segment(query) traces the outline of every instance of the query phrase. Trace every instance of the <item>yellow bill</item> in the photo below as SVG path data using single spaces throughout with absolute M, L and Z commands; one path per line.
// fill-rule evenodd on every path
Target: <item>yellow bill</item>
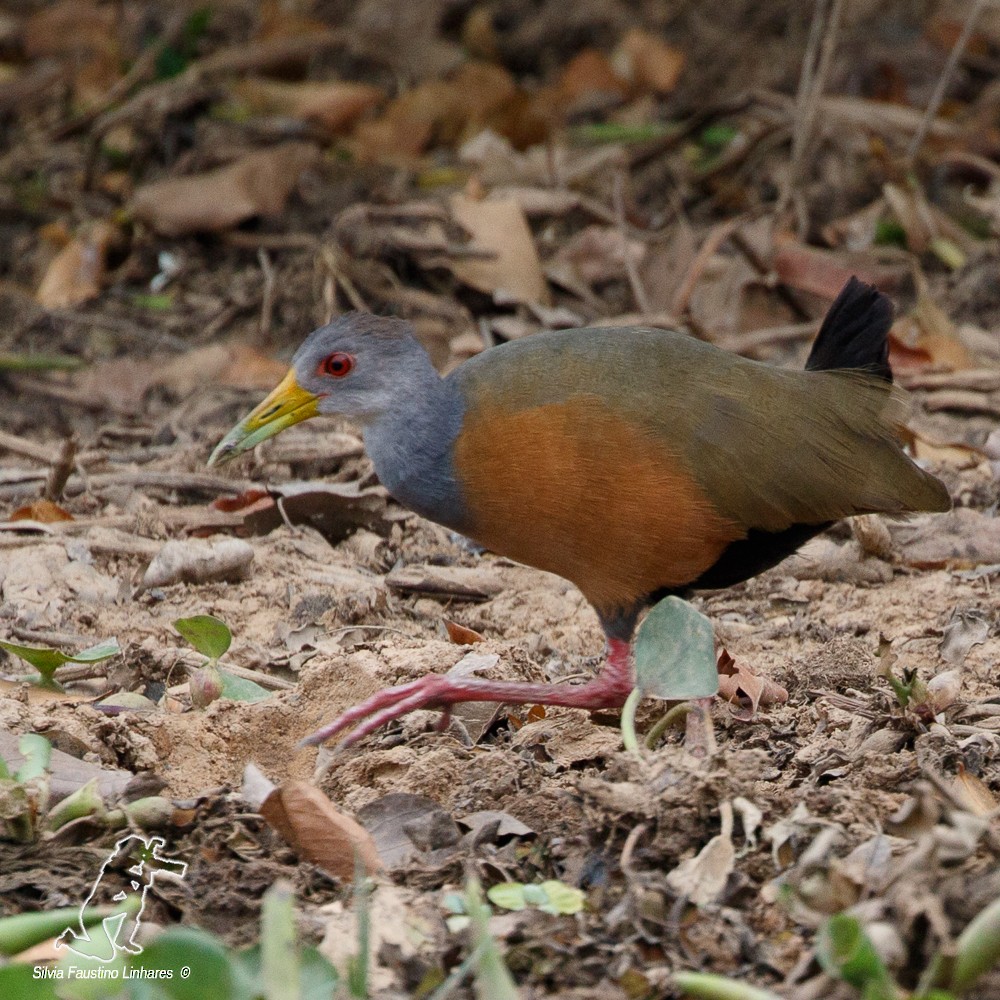
M 227 434 L 217 446 L 208 460 L 208 466 L 219 465 L 246 451 L 287 428 L 317 415 L 319 397 L 299 386 L 292 368 L 281 382 L 260 404 Z

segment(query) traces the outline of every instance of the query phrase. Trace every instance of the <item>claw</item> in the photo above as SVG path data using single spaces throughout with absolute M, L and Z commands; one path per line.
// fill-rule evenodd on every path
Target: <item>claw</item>
M 514 704 L 537 703 L 569 706 L 594 710 L 621 706 L 634 686 L 628 644 L 619 640 L 610 640 L 608 658 L 599 677 L 583 685 L 501 682 L 488 679 L 431 675 L 381 691 L 343 713 L 336 719 L 301 741 L 297 747 L 303 748 L 321 744 L 359 722 L 339 744 L 339 749 L 347 748 L 384 725 L 412 711 L 427 708 L 439 708 L 443 710 L 442 729 L 447 726 L 452 704 L 473 701 L 491 701 Z

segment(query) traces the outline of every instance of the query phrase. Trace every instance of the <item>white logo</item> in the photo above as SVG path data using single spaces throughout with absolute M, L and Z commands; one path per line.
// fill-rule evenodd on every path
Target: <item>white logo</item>
M 146 892 L 158 876 L 183 879 L 187 869 L 186 863 L 162 855 L 158 852 L 167 842 L 161 837 L 146 838 L 132 833 L 118 840 L 112 853 L 103 864 L 91 890 L 81 906 L 78 924 L 67 928 L 54 943 L 57 950 L 66 947 L 79 956 L 103 962 L 111 962 L 120 950 L 136 956 L 142 952 L 142 947 L 136 940 L 145 903 Z M 84 912 L 89 905 L 108 899 L 109 894 L 113 903 L 123 903 L 138 897 L 138 908 L 105 917 L 101 924 L 88 929 L 84 923 Z

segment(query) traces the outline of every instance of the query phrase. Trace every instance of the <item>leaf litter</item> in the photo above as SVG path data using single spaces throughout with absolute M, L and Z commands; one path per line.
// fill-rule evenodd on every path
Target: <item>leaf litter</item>
M 373 990 L 399 995 L 451 972 L 465 940 L 448 930 L 445 900 L 476 874 L 484 886 L 569 887 L 577 913 L 494 912 L 490 930 L 520 984 L 540 995 L 665 995 L 675 969 L 708 969 L 794 997 L 836 995 L 816 961 L 816 930 L 832 912 L 853 912 L 886 953 L 924 961 L 997 896 L 998 699 L 996 418 L 995 170 L 983 137 L 989 64 L 967 59 L 914 169 L 896 169 L 947 53 L 919 20 L 876 54 L 863 16 L 844 30 L 792 219 L 770 212 L 785 171 L 806 27 L 765 5 L 735 4 L 725 39 L 683 3 L 670 22 L 609 4 L 457 9 L 417 2 L 390 25 L 376 3 L 353 6 L 346 39 L 311 5 L 216 21 L 167 71 L 144 57 L 143 31 L 167 30 L 159 16 L 112 18 L 101 4 L 72 4 L 13 14 L 5 25 L 0 107 L 13 141 L 0 171 L 5 359 L 0 457 L 0 639 L 67 658 L 114 634 L 123 654 L 100 664 L 64 662 L 66 696 L 5 679 L 0 686 L 0 734 L 44 733 L 52 743 L 52 787 L 67 797 L 95 780 L 110 812 L 124 799 L 165 795 L 172 808 L 155 821 L 192 866 L 186 887 L 165 887 L 154 917 L 212 928 L 237 944 L 255 936 L 261 888 L 288 877 L 328 955 L 354 948 L 353 851 L 370 839 L 386 875 L 373 894 Z M 674 729 L 642 757 L 623 752 L 616 717 L 499 705 L 437 733 L 431 713 L 404 720 L 348 755 L 296 753 L 300 736 L 383 685 L 450 668 L 518 680 L 564 679 L 589 672 L 602 635 L 583 599 L 565 582 L 480 552 L 396 507 L 376 485 L 356 428 L 332 420 L 280 439 L 222 477 L 201 468 L 212 441 L 280 376 L 303 332 L 348 307 L 407 316 L 444 369 L 495 341 L 565 326 L 687 323 L 697 335 L 778 363 L 800 363 L 826 301 L 851 272 L 878 282 L 901 303 L 891 348 L 898 375 L 914 392 L 913 449 L 945 479 L 957 503 L 952 515 L 830 531 L 819 546 L 742 586 L 695 599 L 710 624 L 702 672 L 723 690 L 712 711 L 718 752 L 694 762 Z M 109 831 L 74 820 L 51 841 L 0 847 L 0 896 L 11 913 L 82 897 L 93 873 L 79 874 L 80 848 L 104 852 Z M 208 614 L 232 628 L 224 668 L 269 696 L 190 707 L 189 674 L 198 666 L 171 623 Z M 893 638 L 894 677 L 920 696 L 903 706 L 876 666 L 880 632 Z M 261 814 L 263 796 L 241 788 L 248 759 L 275 785 L 275 828 Z M 64 477 L 52 475 L 69 429 L 81 444 Z M 73 357 L 85 370 L 39 374 L 46 356 Z M 636 728 L 648 733 L 663 709 L 652 700 L 637 709 Z M 168 571 L 143 576 L 169 547 L 180 553 Z M 203 555 L 237 542 L 235 562 Z M 733 653 L 720 678 L 715 643 Z M 4 678 L 24 669 L 5 655 Z

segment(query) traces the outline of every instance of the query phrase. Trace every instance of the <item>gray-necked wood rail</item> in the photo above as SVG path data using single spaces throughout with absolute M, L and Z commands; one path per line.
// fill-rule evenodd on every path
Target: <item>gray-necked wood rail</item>
M 343 414 L 360 422 L 375 470 L 390 494 L 413 511 L 470 537 L 498 553 L 563 576 L 579 587 L 595 609 L 608 639 L 607 660 L 598 677 L 582 685 L 518 683 L 430 676 L 380 692 L 308 738 L 316 744 L 357 723 L 345 744 L 414 709 L 474 700 L 543 703 L 595 709 L 621 706 L 635 684 L 629 647 L 640 612 L 665 595 L 732 585 L 771 567 L 839 518 L 860 514 L 948 510 L 951 502 L 943 483 L 911 462 L 898 443 L 901 410 L 888 363 L 889 299 L 852 278 L 828 311 L 803 372 L 786 370 L 742 358 L 681 333 L 632 327 L 543 333 L 487 350 L 441 378 L 406 322 L 357 313 L 344 315 L 307 336 L 283 382 L 219 443 L 209 463 L 219 463 L 316 414 Z

